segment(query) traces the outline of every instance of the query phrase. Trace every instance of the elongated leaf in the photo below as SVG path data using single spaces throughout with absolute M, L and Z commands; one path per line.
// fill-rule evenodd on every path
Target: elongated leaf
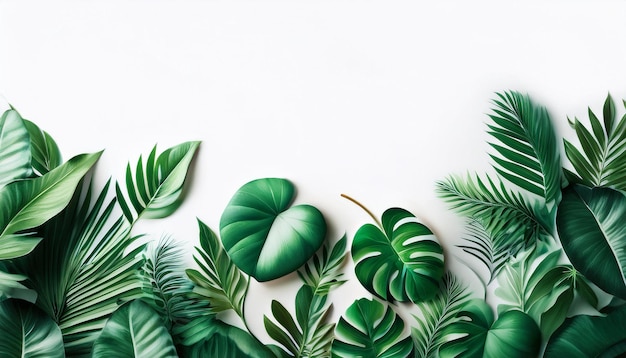
M 30 143 L 32 159 L 32 166 L 39 175 L 43 175 L 62 164 L 62 158 L 60 150 L 53 138 L 46 132 L 42 130 L 34 123 L 24 119 L 24 123 L 28 131 L 30 138 Z
M 325 243 L 320 251 L 316 254 L 304 265 L 298 270 L 298 274 L 305 284 L 309 286 L 313 289 L 315 295 L 326 295 L 330 290 L 343 284 L 347 280 L 342 280 L 343 273 L 339 271 L 345 261 L 346 255 L 346 237 L 345 235 L 331 248 Z
M 510 256 L 508 240 L 506 238 L 507 233 L 497 232 L 490 235 L 480 222 L 472 219 L 466 224 L 467 234 L 463 238 L 466 243 L 461 245 L 456 246 L 476 258 L 485 265 L 489 272 L 489 278 L 482 281 L 486 285 L 492 282 L 506 263 Z
M 13 274 L 5 272 L 3 265 L 0 265 L 0 302 L 8 298 L 18 298 L 29 302 L 34 303 L 38 294 L 33 290 L 28 289 L 27 287 L 20 283 L 28 278 L 25 275 Z
M 472 300 L 459 315 L 464 319 L 453 323 L 446 328 L 445 332 L 452 340 L 442 345 L 440 351 L 440 358 L 456 357 L 481 358 L 492 358 L 501 357 L 518 358 L 536 357 L 539 352 L 541 341 L 541 335 L 539 329 L 531 317 L 520 311 L 514 310 L 502 313 L 495 322 L 491 309 L 483 300 Z
M 504 178 L 524 189 L 543 198 L 546 203 L 554 203 L 558 201 L 560 195 L 561 173 L 560 155 L 557 145 L 555 132 L 546 109 L 533 103 L 528 96 L 512 91 L 497 94 L 498 98 L 493 101 L 495 107 L 490 117 L 494 124 L 489 126 L 489 132 L 497 142 L 489 142 L 498 154 L 491 156 L 495 162 L 494 168 Z
M 624 223 L 626 219 L 626 198 L 623 193 L 609 188 L 595 188 L 591 189 L 580 185 L 569 186 L 564 190 L 563 199 L 558 208 L 557 217 L 557 226 L 561 242 L 565 251 L 573 266 L 592 282 L 605 291 L 622 298 L 626 298 L 626 227 Z
M 355 269 L 356 276 L 366 289 L 378 297 L 391 302 L 395 300 L 417 302 L 435 297 L 444 272 L 444 263 L 443 250 L 434 234 L 424 225 L 418 222 L 414 215 L 403 209 L 397 208 L 392 208 L 385 211 L 382 217 L 382 229 L 370 224 L 363 225 L 356 233 L 352 246 L 352 257 L 356 264 Z
M 216 313 L 232 309 L 243 319 L 243 311 L 244 303 L 248 288 L 248 280 L 233 263 L 229 257 L 221 246 L 218 238 L 209 227 L 198 219 L 200 234 L 200 242 L 201 248 L 195 247 L 199 256 L 194 256 L 194 259 L 202 271 L 202 273 L 193 269 L 185 270 L 188 276 L 195 285 L 194 292 L 199 295 L 207 298 L 211 305 L 211 310 Z
M 42 358 L 65 357 L 62 335 L 60 330 L 54 321 L 38 308 L 31 304 L 20 300 L 5 300 L 0 303 L 0 347 L 0 356 L 5 357 L 38 357 Z
M 178 357 L 172 339 L 158 314 L 147 305 L 139 300 L 135 300 L 120 307 L 108 320 L 98 339 L 94 342 L 93 353 L 93 358 L 126 357 L 143 357 L 147 358 Z
M 0 189 L 9 183 L 17 179 L 22 179 L 27 177 L 32 173 L 31 164 L 30 141 L 28 133 L 23 120 L 16 110 L 6 110 L 0 118 Z
M 353 303 L 347 310 L 344 316 L 340 318 L 335 330 L 335 338 L 332 344 L 332 357 L 385 357 L 392 358 L 409 357 L 413 352 L 413 345 L 410 337 L 404 333 L 404 322 L 390 307 L 377 301 L 361 298 Z
M 95 163 L 100 156 L 101 152 L 92 154 L 84 154 L 77 156 L 43 176 L 38 178 L 14 182 L 0 189 L 0 205 L 2 209 L 0 213 L 0 259 L 8 259 L 18 257 L 27 254 L 38 244 L 41 239 L 39 235 L 30 235 L 19 233 L 25 230 L 31 230 L 41 225 L 60 212 L 69 202 L 80 180 Z
M 544 357 L 549 358 L 558 358 L 562 357 L 575 358 L 600 357 L 622 357 L 626 352 L 626 306 L 617 310 L 604 317 L 596 316 L 580 315 L 569 318 L 564 323 L 553 335 L 547 345 L 545 352 Z
M 220 225 L 220 233 L 224 247 L 235 264 L 244 272 L 263 282 L 278 278 L 294 271 L 305 263 L 321 246 L 326 234 L 326 223 L 320 211 L 313 206 L 303 205 L 290 206 L 295 196 L 295 189 L 292 183 L 284 179 L 272 178 L 253 180 L 241 187 L 235 194 L 222 214 Z
M 139 158 L 134 177 L 129 163 L 127 167 L 126 180 L 127 194 L 136 216 L 134 216 L 122 193 L 119 182 L 116 186 L 117 197 L 128 221 L 132 223 L 140 217 L 151 218 L 163 218 L 173 213 L 180 204 L 183 187 L 189 167 L 200 142 L 195 141 L 182 143 L 166 150 L 156 158 L 156 145 L 152 150 L 144 166 L 143 159 Z

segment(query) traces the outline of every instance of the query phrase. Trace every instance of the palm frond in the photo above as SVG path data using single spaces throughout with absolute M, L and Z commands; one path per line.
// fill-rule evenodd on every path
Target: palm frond
M 528 96 L 512 91 L 497 94 L 497 99 L 493 100 L 493 113 L 489 115 L 493 122 L 489 127 L 489 133 L 496 141 L 488 143 L 496 150 L 497 155 L 490 155 L 495 163 L 494 168 L 503 178 L 524 189 L 545 199 L 545 203 L 555 203 L 560 196 L 561 182 L 561 170 L 560 155 L 557 146 L 556 135 L 547 111 L 544 107 L 535 105 Z
M 591 128 L 591 132 L 576 118 L 570 122 L 571 127 L 575 130 L 582 152 L 574 146 L 570 141 L 564 140 L 565 151 L 566 155 L 574 167 L 576 174 L 569 172 L 571 181 L 579 182 L 590 187 L 597 186 L 610 187 L 621 190 L 626 190 L 626 114 L 618 121 L 612 97 L 608 94 L 603 107 L 603 122 L 601 122 L 591 109 L 587 109 Z
M 311 287 L 315 295 L 327 295 L 330 290 L 347 282 L 341 279 L 343 275 L 340 271 L 346 257 L 346 237 L 345 234 L 331 249 L 326 242 L 319 251 L 297 271 L 299 276 L 305 284 Z
M 471 220 L 466 224 L 467 236 L 462 238 L 468 243 L 457 246 L 467 253 L 473 256 L 483 263 L 489 271 L 489 278 L 485 283 L 486 285 L 493 281 L 507 261 L 510 256 L 510 252 L 520 251 L 519 247 L 512 246 L 509 240 L 500 233 L 489 234 L 482 224 L 475 220 Z
M 444 328 L 457 320 L 457 313 L 461 311 L 464 306 L 470 299 L 470 291 L 463 285 L 458 280 L 454 274 L 447 272 L 442 283 L 440 292 L 431 300 L 422 302 L 417 304 L 421 314 L 420 317 L 414 316 L 417 322 L 417 326 L 412 328 L 412 335 L 415 343 L 416 357 L 436 357 L 439 347 L 446 341 L 443 332 Z

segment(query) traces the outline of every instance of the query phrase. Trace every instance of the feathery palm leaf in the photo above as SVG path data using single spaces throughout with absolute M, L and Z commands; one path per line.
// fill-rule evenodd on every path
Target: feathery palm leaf
M 591 132 L 576 118 L 569 123 L 575 131 L 582 148 L 582 152 L 568 141 L 564 140 L 565 151 L 566 155 L 572 164 L 577 174 L 567 172 L 571 180 L 591 187 L 598 186 L 606 186 L 621 190 L 626 190 L 626 114 L 618 122 L 613 99 L 608 94 L 603 107 L 603 125 L 590 108 L 588 114 L 591 127 Z
M 463 238 L 468 243 L 461 245 L 456 245 L 465 252 L 473 256 L 483 263 L 489 271 L 489 279 L 485 284 L 491 283 L 506 263 L 510 256 L 510 252 L 512 248 L 504 234 L 500 233 L 495 233 L 491 236 L 485 229 L 482 224 L 475 220 L 470 220 L 466 225 L 468 237 Z M 512 251 L 516 251 L 514 247 Z
M 545 199 L 545 203 L 552 203 L 557 202 L 560 194 L 561 176 L 560 155 L 558 151 L 555 132 L 546 109 L 531 102 L 529 97 L 513 91 L 502 93 L 497 93 L 498 98 L 493 101 L 495 107 L 489 116 L 495 124 L 487 126 L 491 129 L 488 133 L 498 141 L 489 143 L 500 155 L 490 155 L 495 162 L 494 168 L 502 177 L 524 189 Z
M 431 300 L 418 303 L 418 307 L 421 313 L 421 317 L 415 316 L 418 326 L 412 328 L 412 334 L 415 344 L 416 356 L 425 358 L 436 357 L 439 348 L 445 341 L 444 332 L 444 328 L 453 322 L 458 320 L 457 315 L 463 308 L 470 299 L 470 293 L 468 289 L 460 283 L 454 274 L 447 272 L 442 283 L 441 291 Z
M 327 295 L 330 290 L 345 283 L 347 280 L 341 280 L 343 273 L 340 272 L 341 267 L 345 260 L 347 255 L 346 250 L 346 236 L 344 235 L 330 250 L 327 243 L 324 244 L 321 250 L 308 261 L 297 271 L 299 276 L 305 284 L 311 287 L 315 295 Z

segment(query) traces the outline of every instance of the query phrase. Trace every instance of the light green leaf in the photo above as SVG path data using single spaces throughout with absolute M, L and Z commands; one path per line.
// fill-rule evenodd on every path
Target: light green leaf
M 41 177 L 13 182 L 0 189 L 0 240 L 0 259 L 9 259 L 24 255 L 31 251 L 40 241 L 39 236 L 22 234 L 22 231 L 31 230 L 41 225 L 60 212 L 69 202 L 81 179 L 100 157 L 100 153 L 79 155 Z
M 28 132 L 21 117 L 17 111 L 13 110 L 6 110 L 0 118 L 0 189 L 9 183 L 17 179 L 22 179 L 27 177 L 32 173 L 31 164 L 30 142 Z
M 101 357 L 105 358 L 114 357 L 143 357 L 147 358 L 178 357 L 172 339 L 158 314 L 140 300 L 135 300 L 122 306 L 109 318 L 100 335 L 93 344 L 93 358 Z
M 261 281 L 266 281 L 278 278 L 294 271 L 305 263 L 322 246 L 326 233 L 326 223 L 320 211 L 311 205 L 298 205 L 290 207 L 295 195 L 295 189 L 292 183 L 284 179 L 272 178 L 253 180 L 241 187 L 235 194 L 222 214 L 220 225 L 220 232 L 223 245 L 234 263 L 243 271 Z
M 0 302 L 8 298 L 17 298 L 25 300 L 29 302 L 34 303 L 38 294 L 33 290 L 28 289 L 28 288 L 20 283 L 28 278 L 25 275 L 13 274 L 3 271 L 4 267 L 0 264 Z
M 352 257 L 356 264 L 355 269 L 356 276 L 368 291 L 385 300 L 392 302 L 396 300 L 417 302 L 430 299 L 435 296 L 444 273 L 444 261 L 443 250 L 434 234 L 424 225 L 418 222 L 414 215 L 403 209 L 397 208 L 392 208 L 385 211 L 382 217 L 382 229 L 370 224 L 365 224 L 356 232 L 351 251 Z
M 446 327 L 445 332 L 452 340 L 442 345 L 440 351 L 440 358 L 460 357 L 469 358 L 497 358 L 501 357 L 516 358 L 537 357 L 541 343 L 541 335 L 539 329 L 531 317 L 520 311 L 514 310 L 502 313 L 495 322 L 492 310 L 483 300 L 472 300 L 459 315 L 462 319 Z
M 65 357 L 62 335 L 60 330 L 54 321 L 43 312 L 32 304 L 19 300 L 13 300 L 11 299 L 0 302 L 0 346 L 0 357 L 7 357 L 51 358 L 60 357 Z
M 346 244 L 347 240 L 345 235 L 330 249 L 326 243 L 323 244 L 322 249 L 317 252 L 309 261 L 298 270 L 298 274 L 305 284 L 311 287 L 315 295 L 327 295 L 331 289 L 335 288 L 343 284 L 347 280 L 342 280 L 343 274 L 340 270 L 347 256 L 346 249 Z
M 195 141 L 182 143 L 166 150 L 156 158 L 156 146 L 152 149 L 144 166 L 143 159 L 139 158 L 134 177 L 129 162 L 126 173 L 126 185 L 128 198 L 136 215 L 134 217 L 118 183 L 116 187 L 117 198 L 128 221 L 132 223 L 141 217 L 150 218 L 163 218 L 174 212 L 180 204 L 184 183 L 192 160 L 200 142 Z
M 626 352 L 626 307 L 621 308 L 612 312 L 605 317 L 595 316 L 579 315 L 567 319 L 563 325 L 554 333 L 547 345 L 545 352 L 544 357 L 549 358 L 559 358 L 563 357 L 574 358 L 601 357 L 623 357 Z
M 332 357 L 396 358 L 407 357 L 413 355 L 413 344 L 410 336 L 406 335 L 404 331 L 404 322 L 390 307 L 377 301 L 361 298 L 353 303 L 346 311 L 345 315 L 340 318 L 335 330 L 335 338 L 332 344 Z
M 34 123 L 24 119 L 24 123 L 28 131 L 30 138 L 30 143 L 32 159 L 32 167 L 41 175 L 43 175 L 62 164 L 62 158 L 60 150 L 53 138 L 46 132 L 42 130 Z
M 564 250 L 574 267 L 592 282 L 605 291 L 622 298 L 626 298 L 626 226 L 624 222 L 626 215 L 626 198 L 623 193 L 609 188 L 595 188 L 591 189 L 580 185 L 569 186 L 564 190 L 563 199 L 558 208 L 557 217 L 557 227 Z

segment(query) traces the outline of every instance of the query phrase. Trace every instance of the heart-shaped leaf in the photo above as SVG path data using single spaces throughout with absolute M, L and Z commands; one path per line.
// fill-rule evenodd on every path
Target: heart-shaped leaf
M 29 135 L 23 120 L 16 110 L 7 110 L 0 118 L 0 188 L 13 180 L 25 178 L 31 174 L 31 164 L 30 141 Z
M 502 313 L 494 323 L 494 316 L 490 307 L 483 300 L 472 300 L 467 305 L 458 315 L 464 319 L 453 323 L 445 328 L 445 334 L 453 337 L 461 334 L 461 338 L 454 338 L 450 341 L 442 345 L 439 353 L 441 358 L 455 357 L 474 358 L 494 358 L 499 357 L 518 358 L 537 357 L 541 343 L 541 332 L 533 319 L 521 311 L 513 310 Z
M 573 266 L 592 282 L 605 291 L 622 298 L 626 298 L 626 224 L 626 195 L 614 189 L 597 187 L 592 189 L 581 185 L 574 185 L 565 189 L 557 213 L 557 227 L 560 239 L 564 249 Z
M 417 302 L 430 299 L 437 293 L 444 273 L 444 261 L 443 250 L 434 234 L 424 225 L 418 222 L 416 218 L 409 212 L 400 208 L 392 208 L 385 211 L 382 217 L 382 229 L 370 224 L 363 225 L 356 233 L 352 246 L 352 257 L 356 264 L 355 268 L 356 276 L 368 291 L 385 300 L 392 302 L 396 300 Z
M 252 181 L 242 186 L 235 194 L 222 214 L 220 225 L 220 232 L 223 245 L 233 262 L 243 271 L 261 281 L 272 280 L 292 272 L 305 263 L 322 245 L 326 232 L 326 223 L 320 211 L 311 205 L 298 205 L 290 207 L 295 195 L 295 187 L 288 180 L 276 178 L 265 178 Z

